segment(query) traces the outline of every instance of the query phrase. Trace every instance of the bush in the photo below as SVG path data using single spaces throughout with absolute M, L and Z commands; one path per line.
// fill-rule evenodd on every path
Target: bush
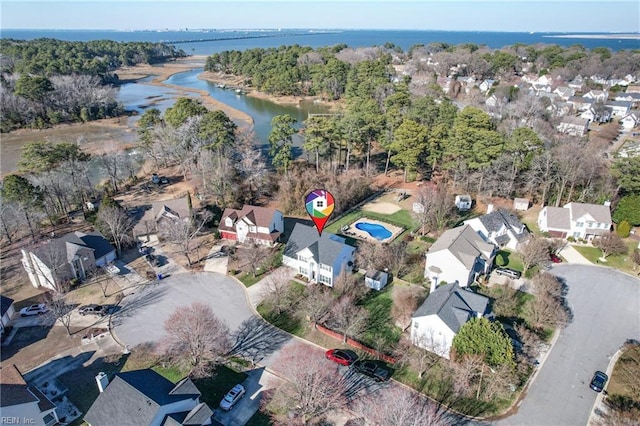
M 616 228 L 616 234 L 622 238 L 627 238 L 630 234 L 631 228 L 631 224 L 626 220 L 622 220 L 618 225 Z
M 568 238 L 567 236 L 567 241 L 572 243 L 576 242 L 576 239 L 574 237 L 570 236 Z

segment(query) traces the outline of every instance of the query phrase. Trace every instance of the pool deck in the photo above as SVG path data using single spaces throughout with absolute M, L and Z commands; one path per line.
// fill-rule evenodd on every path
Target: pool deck
M 381 221 L 367 218 L 360 218 L 349 225 L 349 228 L 345 231 L 339 231 L 344 235 L 345 235 L 362 240 L 381 243 L 388 243 L 392 241 L 400 234 L 404 231 L 404 228 Z M 388 229 L 392 233 L 391 236 L 383 240 L 379 240 L 371 236 L 368 232 L 357 229 L 355 225 L 363 222 L 380 225 Z

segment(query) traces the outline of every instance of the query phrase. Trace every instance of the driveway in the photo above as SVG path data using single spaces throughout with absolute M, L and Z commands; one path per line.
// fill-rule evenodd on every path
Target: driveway
M 158 342 L 164 335 L 163 322 L 177 309 L 183 309 L 195 302 L 200 302 L 210 306 L 219 317 L 226 321 L 232 332 L 238 331 L 243 322 L 250 320 L 254 315 L 248 306 L 244 291 L 239 284 L 232 279 L 223 275 L 214 273 L 182 273 L 172 275 L 166 278 L 147 285 L 140 286 L 123 300 L 120 310 L 112 316 L 112 322 L 117 338 L 125 344 L 131 347 L 149 341 Z
M 560 336 L 520 405 L 516 414 L 497 423 L 504 425 L 587 425 L 597 394 L 587 387 L 595 370 L 606 370 L 610 359 L 627 339 L 637 339 L 640 334 L 640 322 L 638 314 L 640 303 L 640 280 L 612 269 L 579 265 L 555 265 L 550 272 L 565 280 L 568 289 L 567 300 L 573 316 L 571 323 L 561 331 Z

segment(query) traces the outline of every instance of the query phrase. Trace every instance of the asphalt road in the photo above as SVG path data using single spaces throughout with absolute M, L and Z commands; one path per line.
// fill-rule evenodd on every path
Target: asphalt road
M 535 380 L 529 389 L 516 414 L 498 422 L 502 425 L 570 426 L 587 424 L 597 394 L 588 387 L 593 374 L 597 370 L 605 371 L 611 358 L 627 339 L 640 339 L 640 280 L 614 270 L 593 266 L 571 265 L 556 265 L 550 272 L 565 280 L 568 289 L 567 300 L 573 315 L 572 322 L 563 330 Z

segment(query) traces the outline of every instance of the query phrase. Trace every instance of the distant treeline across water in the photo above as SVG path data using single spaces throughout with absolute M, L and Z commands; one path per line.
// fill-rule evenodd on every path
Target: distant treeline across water
M 609 34 L 602 38 L 594 38 L 594 33 L 570 33 L 480 32 L 448 31 L 371 30 L 329 30 L 325 31 L 300 29 L 296 30 L 227 30 L 142 31 L 43 30 L 2 30 L 2 38 L 32 39 L 45 37 L 71 41 L 101 40 L 163 42 L 170 44 L 176 44 L 188 54 L 206 55 L 227 50 L 244 50 L 254 48 L 266 48 L 297 44 L 315 48 L 344 43 L 351 47 L 365 47 L 391 43 L 406 51 L 413 45 L 441 42 L 453 45 L 465 43 L 484 44 L 491 48 L 500 48 L 518 43 L 527 44 L 556 44 L 562 46 L 580 44 L 587 48 L 606 47 L 613 50 L 630 49 L 640 49 L 640 40 Z

